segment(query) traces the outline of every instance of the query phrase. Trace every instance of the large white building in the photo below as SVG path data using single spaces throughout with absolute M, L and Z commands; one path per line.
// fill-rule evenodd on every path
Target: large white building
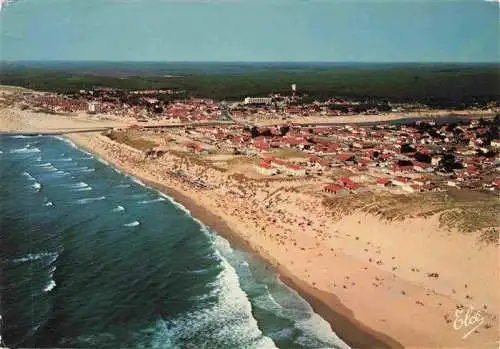
M 267 97 L 246 97 L 244 100 L 244 104 L 270 104 L 272 100 L 271 98 Z

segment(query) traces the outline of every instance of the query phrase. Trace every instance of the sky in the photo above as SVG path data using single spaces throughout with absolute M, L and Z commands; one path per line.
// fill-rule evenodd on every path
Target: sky
M 499 62 L 500 22 L 498 1 L 471 0 L 383 0 L 134 0 L 7 0 L 0 11 L 0 60 L 20 60 L 179 61 L 281 61 L 386 62 Z

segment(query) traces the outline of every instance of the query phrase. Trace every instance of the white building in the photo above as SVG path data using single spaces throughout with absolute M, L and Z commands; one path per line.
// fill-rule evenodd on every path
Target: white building
M 244 100 L 244 104 L 246 105 L 251 104 L 271 104 L 272 99 L 268 97 L 246 97 Z
M 101 106 L 99 102 L 91 101 L 93 102 L 88 102 L 88 113 L 96 114 L 101 112 Z

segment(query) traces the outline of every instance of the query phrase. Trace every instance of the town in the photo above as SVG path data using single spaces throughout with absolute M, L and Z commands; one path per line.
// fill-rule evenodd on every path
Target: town
M 127 129 L 112 130 L 109 134 L 124 133 L 136 138 L 144 138 L 151 142 L 150 153 L 159 154 L 171 151 L 188 152 L 203 158 L 209 163 L 221 163 L 220 159 L 229 160 L 238 158 L 238 164 L 232 170 L 256 179 L 268 178 L 288 180 L 295 177 L 319 184 L 318 188 L 331 195 L 351 195 L 365 191 L 415 192 L 442 191 L 450 187 L 492 191 L 500 189 L 498 171 L 500 167 L 499 152 L 498 116 L 493 119 L 476 118 L 455 120 L 451 122 L 424 120 L 401 124 L 357 125 L 353 124 L 333 125 L 298 124 L 280 120 L 276 115 L 306 116 L 311 114 L 337 116 L 364 113 L 374 114 L 392 109 L 389 103 L 367 105 L 332 98 L 321 105 L 317 102 L 305 105 L 295 93 L 296 86 L 292 86 L 293 95 L 286 97 L 247 98 L 230 106 L 207 99 L 177 99 L 179 93 L 171 90 L 131 91 L 127 93 L 112 89 L 82 90 L 77 95 L 63 96 L 50 93 L 24 92 L 4 96 L 3 103 L 16 105 L 20 108 L 51 113 L 73 113 L 129 120 L 136 123 Z M 256 122 L 268 114 L 274 116 L 275 124 L 260 126 Z M 204 183 L 198 178 L 192 178 L 193 183 Z M 167 127 L 179 124 L 183 127 Z M 495 102 L 489 108 L 496 108 Z

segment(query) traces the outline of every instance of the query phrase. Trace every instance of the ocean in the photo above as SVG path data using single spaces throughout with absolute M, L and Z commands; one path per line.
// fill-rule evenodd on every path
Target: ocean
M 284 285 L 262 261 L 251 254 L 233 247 L 223 238 L 192 217 L 189 211 L 170 198 L 113 168 L 103 161 L 81 150 L 63 138 L 47 136 L 34 137 L 2 135 L 0 139 L 0 332 L 3 346 L 13 347 L 134 348 L 347 348 L 330 327 L 296 292 Z

